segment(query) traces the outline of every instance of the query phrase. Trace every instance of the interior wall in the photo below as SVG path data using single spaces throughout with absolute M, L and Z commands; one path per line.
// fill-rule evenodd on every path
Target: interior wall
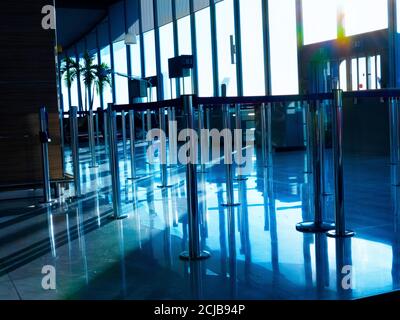
M 42 180 L 40 143 L 38 134 L 39 128 L 38 110 L 42 106 L 46 106 L 49 112 L 50 132 L 52 140 L 49 151 L 50 153 L 51 179 L 57 179 L 62 177 L 62 163 L 60 143 L 60 133 L 58 115 L 58 107 L 55 52 L 55 30 L 43 30 L 41 21 L 44 16 L 41 12 L 44 5 L 53 4 L 48 0 L 1 0 L 0 5 L 0 136 L 0 185 L 20 184 L 38 182 Z

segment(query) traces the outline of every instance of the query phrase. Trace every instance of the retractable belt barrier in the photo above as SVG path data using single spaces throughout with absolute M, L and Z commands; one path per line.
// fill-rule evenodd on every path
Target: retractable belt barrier
M 131 150 L 131 164 L 132 178 L 136 178 L 135 155 L 135 140 L 134 117 L 135 112 L 147 113 L 154 112 L 159 112 L 161 129 L 166 129 L 165 122 L 165 110 L 168 110 L 168 120 L 174 119 L 173 110 L 182 109 L 186 120 L 187 129 L 194 129 L 194 110 L 199 108 L 199 129 L 204 128 L 203 114 L 205 109 L 207 114 L 207 127 L 210 127 L 210 109 L 220 108 L 223 112 L 224 128 L 230 128 L 230 108 L 234 105 L 237 117 L 236 126 L 240 129 L 240 109 L 253 105 L 261 110 L 262 148 L 264 166 L 272 167 L 272 108 L 274 103 L 300 102 L 303 107 L 308 106 L 307 114 L 308 150 L 310 163 L 308 169 L 313 176 L 312 180 L 314 189 L 313 205 L 314 209 L 314 220 L 297 225 L 298 230 L 304 232 L 324 232 L 328 231 L 328 235 L 339 237 L 347 237 L 355 234 L 346 229 L 344 205 L 343 168 L 343 98 L 373 98 L 392 99 L 393 106 L 397 106 L 397 100 L 400 96 L 400 90 L 388 89 L 383 90 L 352 92 L 344 93 L 340 90 L 334 90 L 330 93 L 299 95 L 247 97 L 215 97 L 205 98 L 192 95 L 166 101 L 120 105 L 109 105 L 108 117 L 109 139 L 105 139 L 109 144 L 111 162 L 110 166 L 113 179 L 114 204 L 117 218 L 121 215 L 119 187 L 118 183 L 119 175 L 116 128 L 115 120 L 117 112 L 128 112 L 130 120 Z M 325 191 L 321 174 L 324 174 L 324 137 L 325 131 L 324 114 L 326 106 L 321 101 L 331 101 L 333 117 L 333 136 L 335 196 L 335 223 L 324 222 L 322 218 L 322 196 Z M 201 249 L 200 244 L 196 163 L 189 163 L 186 167 L 186 175 L 189 239 L 189 250 L 181 255 L 181 258 L 193 260 L 207 258 L 209 254 Z M 397 108 L 392 107 L 391 112 L 391 140 L 392 160 L 397 166 L 400 162 L 400 152 L 398 134 L 399 120 Z M 234 204 L 232 188 L 228 186 L 227 190 L 229 196 L 228 203 Z M 233 176 L 232 171 L 227 168 L 227 178 L 232 184 Z M 167 185 L 165 170 L 161 170 L 162 177 L 162 185 Z

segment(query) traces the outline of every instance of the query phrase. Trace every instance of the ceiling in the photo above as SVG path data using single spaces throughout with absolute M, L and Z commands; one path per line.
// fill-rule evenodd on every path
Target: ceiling
M 118 2 L 118 0 L 55 0 L 56 9 L 57 8 L 64 8 L 85 9 L 101 9 L 105 10 L 109 7 L 108 6 L 116 2 Z
M 55 0 L 57 28 L 57 34 L 58 44 L 65 48 L 67 48 L 79 40 L 86 34 L 92 30 L 97 24 L 107 16 L 107 10 L 110 5 L 119 1 L 120 0 Z

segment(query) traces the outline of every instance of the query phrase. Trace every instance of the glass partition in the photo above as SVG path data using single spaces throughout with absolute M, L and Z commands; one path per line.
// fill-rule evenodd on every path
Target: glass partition
M 345 18 L 345 28 L 346 36 L 350 36 L 382 29 L 388 28 L 388 1 L 384 0 L 342 0 L 342 6 Z
M 234 13 L 233 0 L 227 0 L 216 3 L 216 14 L 218 53 L 219 88 L 223 83 L 227 84 L 227 96 L 237 96 L 237 82 L 235 58 L 233 51 L 235 30 L 234 21 Z
M 185 16 L 187 17 L 182 18 L 177 21 L 178 37 L 178 47 L 179 55 L 192 55 L 191 34 L 191 23 L 190 16 Z M 184 94 L 189 94 L 193 92 L 192 85 L 192 77 L 188 77 L 181 81 L 181 92 Z
M 164 98 L 165 100 L 169 99 L 176 98 L 176 82 L 170 80 L 169 76 L 169 72 L 168 61 L 170 58 L 174 57 L 174 45 L 173 30 L 173 26 L 171 22 L 169 24 L 162 26 L 159 31 L 160 33 L 160 45 L 161 65 L 162 79 L 163 77 Z
M 115 76 L 116 103 L 117 104 L 125 104 L 129 103 L 128 85 L 127 70 L 127 55 L 126 46 L 123 40 L 114 44 L 113 48 L 114 54 L 114 70 L 117 74 Z
M 107 64 L 108 67 L 111 67 L 111 61 L 110 50 L 110 46 L 108 46 L 100 50 L 102 64 L 103 63 Z M 113 102 L 112 93 L 112 86 L 108 86 L 108 85 L 104 88 L 103 97 L 104 106 L 106 109 L 108 104 Z
M 214 95 L 213 84 L 213 75 L 212 60 L 211 41 L 210 10 L 211 9 L 207 8 L 196 12 L 196 23 L 197 51 L 196 55 L 197 59 L 198 75 L 198 80 L 199 90 L 198 95 L 205 97 Z
M 302 0 L 304 43 L 305 45 L 329 40 L 336 39 L 337 35 L 337 0 Z
M 242 54 L 243 70 L 243 91 L 244 95 L 248 96 L 265 95 L 264 56 L 263 41 L 262 18 L 262 0 L 240 0 L 241 27 Z
M 288 94 L 298 94 L 299 89 L 298 78 L 297 44 L 296 25 L 296 11 L 295 0 L 269 0 L 269 16 L 270 38 L 271 73 L 271 86 L 273 95 Z

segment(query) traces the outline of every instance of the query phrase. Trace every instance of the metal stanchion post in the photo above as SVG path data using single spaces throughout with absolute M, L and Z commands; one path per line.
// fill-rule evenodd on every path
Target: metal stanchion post
M 224 157 L 226 173 L 226 199 L 227 203 L 221 206 L 228 207 L 233 207 L 241 205 L 234 202 L 233 172 L 233 168 L 232 161 L 230 161 L 232 157 L 232 141 L 226 141 L 229 139 L 224 139 Z M 223 128 L 228 130 L 230 135 L 232 136 L 231 131 L 231 122 L 230 105 L 223 105 Z
M 103 117 L 104 135 L 104 148 L 106 157 L 108 157 L 109 153 L 108 139 L 108 112 L 103 112 Z
M 71 134 L 70 132 L 71 140 L 71 145 L 73 161 L 73 173 L 74 177 L 75 197 L 79 198 L 82 196 L 81 189 L 80 174 L 79 151 L 78 127 L 78 121 L 77 117 L 78 109 L 77 107 L 70 107 L 70 126 Z
M 389 121 L 390 127 L 390 146 L 391 164 L 393 165 L 397 164 L 397 163 L 399 159 L 398 149 L 396 147 L 396 142 L 397 121 L 396 123 L 397 117 L 397 102 L 395 98 L 390 98 L 389 101 L 390 106 L 389 107 L 389 117 L 390 117 Z
M 306 166 L 305 173 L 313 173 L 312 168 L 312 151 L 314 147 L 312 144 L 313 143 L 312 138 L 311 121 L 312 123 L 312 114 L 310 104 L 309 102 L 304 102 L 305 118 L 305 122 L 306 128 L 305 132 L 306 136 Z
M 326 187 L 326 180 L 325 159 L 325 153 L 326 145 L 325 147 L 326 142 L 325 140 L 326 138 L 325 133 L 326 129 L 325 124 L 325 106 L 323 102 L 318 101 L 317 103 L 317 107 L 319 111 L 319 131 L 320 137 L 319 142 L 320 140 L 319 147 L 320 154 L 321 170 L 321 185 L 322 189 L 321 191 L 323 196 L 331 195 L 327 192 Z
M 177 155 L 177 128 L 175 114 L 175 109 L 176 108 L 172 107 L 168 108 L 168 124 L 169 131 L 168 129 L 169 139 L 169 167 L 171 168 L 177 166 L 178 162 Z
M 64 109 L 63 107 L 60 111 L 59 117 L 60 119 L 60 139 L 61 147 L 62 161 L 62 165 L 63 175 L 65 178 L 66 170 L 65 151 L 65 141 L 64 122 Z
M 207 173 L 205 159 L 202 159 L 206 156 L 203 153 L 202 137 L 202 130 L 205 129 L 204 118 L 204 108 L 201 104 L 198 107 L 198 127 L 199 145 L 199 149 L 198 147 L 199 153 L 200 165 L 200 169 L 197 173 Z
M 400 152 L 400 142 L 399 131 L 400 133 L 399 122 L 398 101 L 395 97 L 388 100 L 390 105 L 389 107 L 390 121 L 389 120 L 390 128 L 390 152 L 391 158 L 390 162 L 391 166 L 391 180 L 393 186 L 399 186 L 400 184 L 399 172 Z
M 130 180 L 136 180 L 139 178 L 136 173 L 136 161 L 135 163 L 136 155 L 136 147 L 135 142 L 136 144 L 135 133 L 135 114 L 133 110 L 129 110 L 129 118 L 130 138 L 130 152 L 131 172 L 131 176 Z
M 344 206 L 344 192 L 343 169 L 343 91 L 339 89 L 332 90 L 334 95 L 333 110 L 333 119 L 332 123 L 333 139 L 334 172 L 335 196 L 335 221 L 336 225 L 335 230 L 330 231 L 326 234 L 331 237 L 351 237 L 356 234 L 352 231 L 346 230 L 346 226 Z
M 273 153 L 272 134 L 272 105 L 273 104 L 269 103 L 267 105 L 267 113 L 266 111 L 267 119 L 267 125 L 268 139 L 267 141 L 268 145 L 267 149 L 268 157 L 268 166 L 271 167 L 273 166 Z
M 335 228 L 335 223 L 324 222 L 323 219 L 321 187 L 321 163 L 320 152 L 319 148 L 321 144 L 320 143 L 320 130 L 318 126 L 319 122 L 319 113 L 321 110 L 317 108 L 317 104 L 311 102 L 309 103 L 310 109 L 310 115 L 311 115 L 309 124 L 310 128 L 310 140 L 312 143 L 312 160 L 313 170 L 312 168 L 313 176 L 313 187 L 314 195 L 313 200 L 314 206 L 314 221 L 309 222 L 305 222 L 299 223 L 296 227 L 297 231 L 301 232 L 312 233 L 318 233 L 325 232 L 331 230 Z
M 238 162 L 237 169 L 237 174 L 235 179 L 234 177 L 234 180 L 239 181 L 243 181 L 248 180 L 248 178 L 242 175 L 242 168 L 240 167 L 242 162 L 242 152 L 243 144 L 238 141 L 239 140 L 243 141 L 242 123 L 241 106 L 240 104 L 236 104 L 235 107 L 235 124 L 236 130 L 233 136 L 234 136 L 235 141 L 235 145 L 240 146 L 242 147 L 240 148 L 236 148 Z
M 52 203 L 51 190 L 50 177 L 49 156 L 48 145 L 51 141 L 49 135 L 48 118 L 48 114 L 45 107 L 41 107 L 39 112 L 40 130 L 39 136 L 41 144 L 42 162 L 43 184 L 44 199 L 44 203 Z
M 113 109 L 113 105 L 109 103 L 107 111 L 108 115 L 109 135 L 110 162 L 110 169 L 112 184 L 112 194 L 114 215 L 113 216 L 114 219 L 123 219 L 127 217 L 127 215 L 123 215 L 122 212 L 121 198 L 120 179 L 119 158 L 118 151 L 117 128 L 117 120 L 116 113 Z
M 180 258 L 184 260 L 203 260 L 210 257 L 210 253 L 201 250 L 199 229 L 200 225 L 198 205 L 198 189 L 197 182 L 196 159 L 194 158 L 187 164 L 186 171 L 186 190 L 187 196 L 188 218 L 189 240 L 189 251 L 181 253 Z M 193 96 L 183 95 L 181 98 L 186 119 L 187 129 L 192 130 L 194 129 L 194 117 Z M 195 150 L 195 142 L 192 136 L 190 140 L 192 145 L 190 150 Z
M 99 110 L 101 109 L 98 109 L 96 114 L 95 117 L 95 129 L 96 145 L 98 146 L 100 145 L 99 128 L 99 118 L 100 112 Z
M 123 111 L 121 112 L 122 136 L 123 152 L 124 162 L 128 161 L 127 160 L 127 148 L 126 129 L 126 115 L 125 111 Z
M 97 167 L 96 158 L 95 142 L 94 131 L 94 116 L 92 108 L 89 112 L 88 117 L 88 130 L 89 142 L 89 146 L 91 157 L 91 168 L 95 168 Z
M 264 167 L 270 167 L 271 165 L 270 161 L 269 148 L 269 142 L 268 144 L 269 138 L 269 129 L 267 115 L 266 105 L 264 102 L 261 106 L 261 136 L 262 140 L 261 142 L 262 152 L 262 156 Z
M 148 109 L 146 114 L 147 128 L 147 133 L 151 131 L 152 129 L 151 111 L 152 110 Z M 149 141 L 149 145 L 153 142 Z
M 142 129 L 142 138 L 144 142 L 146 139 L 146 132 L 145 117 L 145 112 L 141 112 Z
M 166 129 L 165 108 L 160 108 L 159 111 L 160 133 L 160 163 L 161 181 L 161 185 L 157 187 L 162 189 L 167 188 L 173 187 L 172 186 L 168 184 L 167 160 L 167 155 L 166 134 Z

